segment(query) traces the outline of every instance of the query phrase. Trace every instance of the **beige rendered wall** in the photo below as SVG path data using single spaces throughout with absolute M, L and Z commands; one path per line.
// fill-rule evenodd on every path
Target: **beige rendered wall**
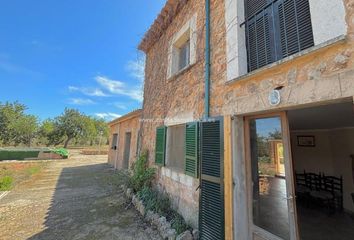
M 113 142 L 112 144 L 113 138 L 113 134 L 118 134 L 119 128 L 119 124 L 114 124 L 116 125 L 111 125 L 109 128 L 109 140 L 108 163 L 113 166 L 115 167 L 115 161 L 117 157 L 117 151 L 113 149 L 112 150 Z
M 350 155 L 354 154 L 354 128 L 346 128 L 348 129 L 327 130 L 307 131 L 291 133 L 292 147 L 292 152 L 294 167 L 297 172 L 302 172 L 305 170 L 308 172 L 315 172 L 313 173 L 323 172 L 328 175 L 343 176 L 344 208 L 354 213 L 354 205 L 351 197 L 351 193 L 354 193 L 354 185 L 352 167 L 352 160 Z M 297 146 L 297 135 L 308 135 L 315 136 L 316 140 L 316 147 L 301 147 Z
M 136 159 L 137 155 L 137 145 L 138 137 L 140 126 L 140 116 L 139 116 L 127 120 L 120 123 L 119 131 L 118 136 L 118 143 L 119 141 L 117 152 L 118 150 L 117 156 L 118 154 L 116 165 L 117 170 L 118 169 L 123 169 L 124 150 L 126 142 L 125 143 L 126 133 L 130 132 L 131 134 L 130 152 L 129 157 L 129 168 Z

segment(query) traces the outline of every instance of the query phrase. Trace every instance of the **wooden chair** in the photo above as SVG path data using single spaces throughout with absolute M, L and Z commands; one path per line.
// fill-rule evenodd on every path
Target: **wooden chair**
M 297 196 L 309 193 L 310 189 L 309 190 L 308 185 L 306 179 L 306 173 L 304 170 L 304 173 L 299 173 L 295 172 L 295 182 L 296 184 L 295 189 Z
M 334 203 L 336 209 L 343 210 L 343 178 L 341 175 L 339 178 L 334 176 L 326 176 L 323 174 L 322 176 L 324 184 L 324 189 L 329 192 L 333 195 Z
M 331 185 L 328 181 L 325 184 L 325 179 L 323 178 L 323 174 L 308 173 L 307 175 L 308 181 L 310 185 L 311 190 L 309 195 L 313 200 L 313 202 L 320 204 L 326 207 L 327 210 L 329 214 L 333 213 L 335 210 L 335 201 L 333 193 L 332 195 L 332 190 L 330 189 Z

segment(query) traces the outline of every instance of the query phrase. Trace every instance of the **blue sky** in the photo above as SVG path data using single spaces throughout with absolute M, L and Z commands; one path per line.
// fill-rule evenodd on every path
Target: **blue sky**
M 40 0 L 34 1 L 13 0 L 0 2 L 0 102 L 11 101 L 20 101 L 28 106 L 28 113 L 37 115 L 42 119 L 59 115 L 66 107 L 78 109 L 86 114 L 104 117 L 108 120 L 140 107 L 142 103 L 141 94 L 144 59 L 137 49 L 137 45 L 154 20 L 164 4 L 166 0 L 155 0 L 151 1 L 139 0 L 122 1 L 118 0 Z

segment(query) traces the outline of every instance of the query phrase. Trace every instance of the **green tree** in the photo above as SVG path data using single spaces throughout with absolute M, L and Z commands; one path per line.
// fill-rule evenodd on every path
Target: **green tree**
M 65 138 L 64 144 L 64 148 L 67 148 L 68 145 L 71 140 L 78 137 L 82 136 L 84 132 L 85 127 L 85 123 L 83 115 L 78 110 L 72 109 L 67 109 L 66 107 L 63 114 L 55 119 L 55 129 L 53 133 L 52 140 L 54 139 L 57 141 L 59 141 Z
M 32 115 L 25 115 L 21 116 L 13 122 L 10 125 L 14 135 L 14 141 L 15 145 L 21 144 L 21 143 L 26 145 L 29 147 L 31 147 L 32 140 L 35 138 L 38 132 L 38 120 L 36 116 Z
M 16 135 L 17 134 L 14 128 L 15 122 L 20 119 L 25 115 L 24 112 L 27 108 L 26 106 L 17 102 L 10 103 L 10 102 L 3 103 L 5 104 L 0 103 L 0 139 L 3 144 L 8 145 L 15 141 Z
M 50 144 L 50 137 L 53 133 L 55 129 L 54 121 L 51 119 L 47 119 L 43 121 L 40 126 L 39 129 L 38 133 L 39 141 L 40 144 L 44 144 L 47 146 L 51 145 Z
M 86 143 L 89 142 L 91 146 L 92 146 L 97 137 L 98 133 L 94 119 L 88 116 L 83 116 L 84 127 L 83 131 L 82 138 Z
M 102 119 L 94 119 L 95 124 L 97 131 L 98 137 L 103 139 L 99 139 L 103 141 L 101 142 L 104 143 L 108 141 L 109 135 L 109 130 L 107 122 Z

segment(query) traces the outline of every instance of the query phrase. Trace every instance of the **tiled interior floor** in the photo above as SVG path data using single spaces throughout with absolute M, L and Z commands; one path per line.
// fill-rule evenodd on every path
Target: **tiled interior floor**
M 299 203 L 297 205 L 297 218 L 300 234 L 302 240 L 354 240 L 354 218 L 343 212 L 339 212 L 329 215 L 326 209 L 314 206 L 308 207 Z M 268 178 L 269 184 L 267 191 L 260 196 L 259 203 L 259 211 L 258 222 L 256 225 L 284 239 L 289 239 L 288 212 L 287 207 L 286 194 L 285 179 L 281 178 Z
M 322 209 L 314 208 L 309 208 L 302 205 L 298 204 L 297 208 L 298 216 L 298 220 L 300 235 L 302 240 L 354 240 L 354 218 L 348 214 L 343 212 L 339 212 L 329 215 L 327 211 Z

